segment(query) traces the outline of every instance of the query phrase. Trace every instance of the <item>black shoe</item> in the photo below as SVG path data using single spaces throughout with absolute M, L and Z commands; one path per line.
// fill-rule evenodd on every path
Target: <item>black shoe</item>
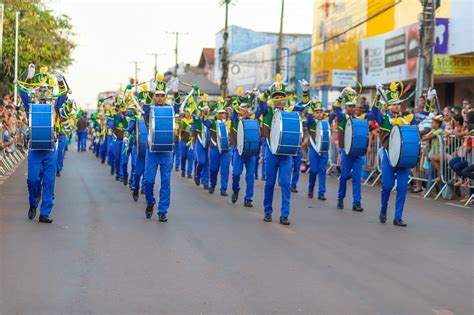
M 384 215 L 380 214 L 379 219 L 380 223 L 385 224 L 386 222 L 386 215 Z
M 341 209 L 340 210 L 344 209 L 344 205 L 343 200 L 339 199 L 338 198 L 337 205 L 337 209 Z
M 255 174 L 255 180 L 258 180 L 258 174 Z
M 140 194 L 144 195 L 145 193 L 144 189 L 141 189 Z
M 205 190 L 209 190 L 209 186 L 203 186 L 204 191 Z
M 168 219 L 165 213 L 160 213 L 162 214 L 158 214 L 159 220 L 161 222 L 167 222 L 168 220 Z
M 147 205 L 145 213 L 146 214 L 146 218 L 149 219 L 152 217 L 153 211 L 153 205 Z
M 198 177 L 194 177 L 194 181 L 197 186 L 200 186 L 200 179 Z
M 361 205 L 354 205 L 352 208 L 353 211 L 360 212 L 364 211 L 364 208 L 361 207 Z
M 400 219 L 401 220 L 395 220 L 393 221 L 393 225 L 402 227 L 406 227 L 407 225 L 404 221 Z
M 262 176 L 261 180 L 264 181 L 266 181 L 266 176 Z
M 179 172 L 179 168 L 175 168 L 175 171 L 178 172 Z
M 124 178 L 123 177 L 119 177 L 119 181 L 123 183 L 124 182 Z
M 188 179 L 191 179 L 192 177 L 191 173 L 190 175 L 189 173 L 187 176 Z
M 123 183 L 125 187 L 128 183 L 128 175 L 126 175 L 125 177 L 124 175 L 123 182 Z
M 225 192 L 221 192 L 220 195 L 223 196 L 228 196 L 227 192 L 223 191 Z
M 105 161 L 101 161 L 101 164 L 105 164 Z
M 57 171 L 56 173 L 56 177 L 60 177 L 61 176 L 60 171 Z
M 247 207 L 253 207 L 252 201 L 250 200 L 245 200 L 244 202 L 244 206 Z
M 313 199 L 314 195 L 314 193 L 312 192 L 308 192 L 308 197 L 309 199 Z
M 110 174 L 113 176 L 115 174 L 115 170 L 113 169 L 111 169 Z
M 139 191 L 137 190 L 133 190 L 132 196 L 134 201 L 137 202 L 139 198 Z
M 270 214 L 265 214 L 264 217 L 264 221 L 267 222 L 272 222 L 272 215 Z
M 318 200 L 325 201 L 326 199 L 325 195 L 323 194 L 319 194 L 318 196 Z
M 30 207 L 28 213 L 28 218 L 29 220 L 33 220 L 36 216 L 36 208 Z
M 40 215 L 39 218 L 39 222 L 44 223 L 51 223 L 53 222 L 53 218 L 52 220 L 49 216 L 44 216 Z
M 183 179 L 186 175 L 183 173 L 181 173 L 181 176 Z
M 118 181 L 120 181 L 120 177 L 119 176 L 115 176 L 115 180 Z
M 232 203 L 235 204 L 237 202 L 238 198 L 238 192 L 233 192 L 231 199 Z
M 280 224 L 285 225 L 290 225 L 290 220 L 289 222 L 288 217 L 285 217 L 281 216 L 280 219 Z
M 298 193 L 298 190 L 297 189 L 292 187 L 291 190 L 291 192 L 296 193 Z
M 210 187 L 209 190 L 209 194 L 213 194 L 215 190 L 215 188 L 214 187 Z

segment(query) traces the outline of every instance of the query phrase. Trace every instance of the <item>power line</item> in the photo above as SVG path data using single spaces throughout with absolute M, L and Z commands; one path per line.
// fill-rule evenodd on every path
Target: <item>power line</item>
M 373 19 L 389 10 L 402 2 L 402 0 L 400 0 L 395 3 L 385 8 L 371 16 L 358 23 L 357 23 L 346 30 L 315 44 L 298 51 L 288 54 L 288 57 L 303 53 L 304 52 L 310 50 L 315 47 L 322 45 L 328 42 L 340 37 Z M 240 63 L 255 64 L 271 62 L 278 60 L 278 58 L 273 58 L 259 61 L 251 61 L 229 60 L 234 63 Z

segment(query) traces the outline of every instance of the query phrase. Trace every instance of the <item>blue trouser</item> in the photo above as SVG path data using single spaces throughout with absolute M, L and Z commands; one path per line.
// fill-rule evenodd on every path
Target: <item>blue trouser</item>
M 186 172 L 188 176 L 192 174 L 194 158 L 194 152 L 192 148 L 192 146 L 187 145 L 188 141 L 180 141 L 179 144 L 180 151 L 181 167 L 181 173 L 183 176 Z M 186 160 L 187 162 L 187 171 L 186 168 Z
M 134 169 L 132 175 L 133 173 L 132 189 L 135 190 L 139 190 L 140 188 L 140 179 L 144 172 L 145 166 L 145 156 L 142 156 L 137 153 L 136 146 L 133 146 L 132 151 L 132 155 L 134 158 Z
M 233 156 L 232 183 L 232 189 L 235 193 L 240 191 L 240 177 L 243 171 L 243 168 L 245 164 L 246 176 L 246 191 L 244 199 L 248 201 L 252 201 L 254 192 L 254 179 L 256 161 L 257 157 L 255 155 L 251 156 L 243 157 L 235 149 Z
M 266 153 L 269 148 L 268 149 L 268 144 L 266 139 L 264 138 L 262 138 L 261 143 L 261 156 L 262 160 L 261 171 L 261 176 L 264 177 L 266 176 Z
M 354 157 L 346 155 L 344 150 L 341 148 L 341 175 L 339 180 L 338 199 L 343 200 L 346 195 L 346 189 L 347 181 L 350 175 L 352 169 L 352 182 L 353 202 L 353 206 L 357 205 L 361 205 L 361 174 L 364 157 L 362 156 L 358 157 Z
M 220 154 L 217 147 L 210 147 L 210 187 L 215 188 L 217 181 L 217 175 L 220 169 L 220 175 L 221 173 L 220 179 L 221 187 L 220 192 L 226 192 L 228 184 L 229 171 L 230 163 L 230 153 L 228 152 Z
M 309 183 L 309 187 L 308 191 L 313 194 L 316 179 L 318 175 L 319 177 L 318 194 L 325 194 L 326 190 L 326 168 L 328 161 L 328 153 L 326 152 L 318 154 L 311 145 L 309 148 L 309 160 L 310 168 Z
M 460 159 L 462 158 L 457 156 L 453 158 L 448 162 L 449 165 L 458 176 L 462 177 L 462 170 L 465 168 L 469 165 L 468 161 Z
M 147 149 L 146 153 L 145 162 L 144 183 L 146 200 L 148 205 L 155 205 L 156 201 L 154 197 L 154 186 L 158 168 L 160 167 L 161 186 L 159 196 L 158 213 L 167 213 L 170 205 L 170 199 L 171 191 L 170 187 L 171 175 L 173 164 L 173 152 L 151 152 Z
M 65 152 L 65 149 L 67 141 L 67 137 L 64 135 L 60 135 L 58 141 L 57 156 L 56 171 L 61 172 L 63 168 L 63 164 Z
M 105 162 L 107 155 L 108 139 L 106 139 L 109 137 L 107 137 L 103 139 L 101 139 L 100 152 L 99 151 L 100 158 L 102 162 Z
M 202 144 L 198 141 L 196 141 L 194 145 L 194 152 L 196 164 L 195 175 L 198 179 L 200 179 L 205 187 L 209 186 L 209 148 L 204 148 Z
M 94 153 L 97 158 L 99 157 L 100 150 L 101 144 L 101 140 L 98 136 L 96 139 L 97 142 L 94 147 Z
M 179 146 L 180 141 L 176 141 L 174 142 L 173 153 L 174 165 L 176 170 L 179 170 L 181 159 L 181 151 L 180 144 Z
M 116 176 L 123 177 L 121 166 L 121 158 L 123 139 L 120 139 L 118 138 L 113 141 L 113 149 L 114 163 L 114 167 L 116 172 Z
M 49 216 L 53 208 L 56 162 L 57 153 L 55 151 L 37 150 L 29 150 L 28 159 L 28 167 L 27 182 L 29 197 L 29 201 L 30 207 L 37 208 L 38 206 L 38 202 L 37 198 L 42 190 L 42 200 L 41 204 L 40 215 L 45 216 Z
M 114 136 L 110 135 L 112 136 L 107 136 L 107 140 L 108 144 L 107 149 L 107 161 L 110 166 L 111 166 L 111 170 L 113 170 L 115 169 L 114 160 L 114 151 L 113 146 L 114 140 Z
M 86 145 L 87 131 L 85 130 L 78 130 L 77 133 L 77 138 L 78 152 L 83 151 L 85 151 Z
M 121 158 L 120 162 L 121 172 L 121 177 L 128 177 L 128 167 L 129 157 L 131 153 L 131 151 L 129 147 L 124 153 L 124 151 L 126 147 L 122 140 L 121 153 Z
M 292 156 L 275 155 L 269 150 L 267 150 L 266 159 L 266 179 L 264 193 L 264 210 L 265 214 L 272 214 L 273 210 L 272 204 L 273 202 L 274 187 L 276 182 L 277 175 L 278 173 L 278 181 L 281 188 L 282 201 L 281 212 L 281 217 L 288 217 L 290 213 L 290 200 L 291 196 L 290 183 L 292 159 Z
M 291 188 L 297 189 L 296 188 L 299 180 L 300 174 L 301 164 L 302 158 L 302 154 L 301 149 L 298 154 L 294 156 L 292 156 L 292 162 L 291 169 L 292 167 L 291 184 Z
M 410 172 L 410 168 L 403 168 L 393 167 L 390 165 L 386 150 L 383 150 L 382 163 L 382 189 L 381 198 L 382 202 L 381 209 L 381 214 L 386 216 L 388 204 L 391 192 L 395 183 L 395 178 L 397 181 L 397 190 L 395 208 L 395 213 L 394 220 L 401 220 L 402 218 L 404 205 L 405 203 L 408 185 L 408 181 Z

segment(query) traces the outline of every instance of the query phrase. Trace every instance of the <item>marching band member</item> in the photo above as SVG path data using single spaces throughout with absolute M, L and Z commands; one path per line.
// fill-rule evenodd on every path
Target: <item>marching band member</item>
M 344 209 L 344 199 L 346 195 L 346 191 L 347 181 L 352 173 L 352 182 L 353 204 L 352 211 L 361 212 L 364 210 L 361 205 L 361 178 L 362 166 L 364 162 L 364 157 L 360 156 L 356 157 L 347 155 L 344 150 L 344 132 L 348 119 L 360 119 L 375 120 L 372 113 L 365 114 L 361 116 L 356 115 L 355 109 L 357 94 L 351 87 L 346 87 L 341 92 L 334 105 L 334 109 L 338 121 L 339 133 L 339 145 L 341 157 L 341 175 L 339 181 L 337 208 L 341 210 Z M 344 113 L 341 107 L 342 102 L 345 106 L 345 111 Z
M 217 181 L 217 175 L 220 170 L 220 181 L 221 186 L 220 191 L 221 196 L 227 196 L 227 190 L 230 162 L 230 155 L 229 151 L 220 153 L 217 144 L 217 133 L 218 123 L 225 123 L 228 131 L 230 127 L 230 121 L 226 120 L 226 111 L 224 108 L 225 102 L 220 97 L 216 108 L 210 118 L 203 117 L 203 124 L 210 130 L 211 138 L 211 142 L 209 151 L 210 159 L 210 184 L 209 193 L 212 194 L 214 193 Z
M 194 153 L 192 143 L 192 136 L 191 138 L 193 123 L 194 120 L 192 116 L 193 109 L 187 101 L 181 114 L 181 118 L 179 122 L 179 139 L 180 161 L 181 177 L 185 177 L 192 178 L 192 174 L 194 161 Z
M 202 131 L 202 120 L 203 114 L 210 111 L 209 103 L 207 94 L 204 94 L 201 101 L 198 106 L 198 110 L 194 112 L 194 124 L 193 122 L 194 130 L 194 144 L 193 148 L 194 150 L 195 172 L 194 179 L 197 186 L 202 182 L 205 190 L 209 190 L 209 148 L 205 148 L 202 143 L 198 140 L 198 136 L 200 136 Z M 198 86 L 195 86 L 195 91 L 199 91 Z
M 407 225 L 402 219 L 410 172 L 410 168 L 398 167 L 394 167 L 390 164 L 387 151 L 388 149 L 390 132 L 395 125 L 417 125 L 423 120 L 418 117 L 427 117 L 430 111 L 432 101 L 436 94 L 436 90 L 429 90 L 428 99 L 422 112 L 418 115 L 410 114 L 402 117 L 401 112 L 401 102 L 400 97 L 403 95 L 404 89 L 402 82 L 392 82 L 388 91 L 383 91 L 383 86 L 377 83 L 377 96 L 375 100 L 372 109 L 377 122 L 380 126 L 380 139 L 383 147 L 382 154 L 382 178 L 381 209 L 379 219 L 381 223 L 386 223 L 387 210 L 390 194 L 393 188 L 395 180 L 397 180 L 397 189 L 394 220 L 393 225 L 405 227 Z M 388 106 L 388 111 L 382 114 L 381 110 L 384 106 L 380 101 L 382 95 Z
M 66 147 L 68 140 L 67 134 L 69 134 L 72 128 L 69 122 L 69 120 L 71 117 L 67 111 L 66 112 L 66 108 L 61 107 L 59 114 L 61 118 L 58 122 L 58 143 L 57 152 L 56 175 L 57 177 L 61 176 L 61 172 L 63 168 L 64 159 Z M 72 108 L 74 101 L 71 99 L 67 99 L 67 108 Z
M 117 112 L 113 117 L 114 119 L 113 133 L 114 135 L 113 145 L 114 166 L 116 174 L 115 179 L 121 182 L 128 181 L 128 174 L 124 173 L 121 162 L 122 159 L 123 141 L 124 132 L 128 126 L 128 121 L 126 116 L 127 112 L 127 105 L 124 99 L 118 97 L 115 104 Z
M 133 135 L 132 160 L 131 185 L 132 195 L 133 201 L 138 201 L 139 197 L 140 187 L 140 182 L 144 173 L 145 167 L 145 156 L 138 154 L 137 146 L 139 146 L 139 136 L 137 133 L 137 120 L 144 119 L 143 114 L 137 111 L 135 114 L 130 117 L 129 124 L 126 132 L 124 136 L 124 142 L 129 144 L 130 140 L 130 135 Z M 139 91 L 137 98 L 139 104 L 143 111 L 149 113 L 152 100 L 151 92 L 146 84 L 139 85 Z
M 316 128 L 319 121 L 326 120 L 324 110 L 321 103 L 314 96 L 309 109 L 305 126 L 308 136 L 305 140 L 305 145 L 309 147 L 309 158 L 310 170 L 309 179 L 308 198 L 312 199 L 314 194 L 314 188 L 316 179 L 319 175 L 318 186 L 318 199 L 323 201 L 326 200 L 325 194 L 326 190 L 326 168 L 328 161 L 328 153 L 324 152 L 318 153 L 311 144 L 309 146 L 309 136 L 313 139 L 315 138 Z
M 36 211 L 40 200 L 42 199 L 39 220 L 39 222 L 48 223 L 52 223 L 53 219 L 50 216 L 53 207 L 56 166 L 56 150 L 30 150 L 28 154 L 28 170 L 27 181 L 30 207 L 28 213 L 28 219 L 33 220 L 36 216 Z M 56 96 L 53 95 L 54 84 L 53 79 L 46 74 L 47 68 L 42 68 L 39 74 L 35 75 L 35 66 L 30 64 L 28 70 L 27 80 L 26 84 L 30 84 L 31 79 L 37 87 L 35 90 L 37 102 L 43 104 L 51 103 L 54 97 L 57 97 L 54 104 L 54 113 L 55 137 L 58 137 L 58 128 L 62 120 L 61 114 L 68 115 L 73 109 L 69 106 L 64 104 L 67 98 L 67 90 L 65 86 L 63 74 L 57 69 L 55 74 L 59 88 L 59 94 Z M 27 114 L 29 114 L 32 105 L 29 93 L 17 83 L 20 91 L 20 96 Z M 37 197 L 41 195 L 41 199 Z
M 241 156 L 237 150 L 237 133 L 240 120 L 249 119 L 253 119 L 250 110 L 251 99 L 250 96 L 242 96 L 242 88 L 239 88 L 238 95 L 232 102 L 231 108 L 230 106 L 229 111 L 231 119 L 231 124 L 230 141 L 233 153 L 232 167 L 232 187 L 233 193 L 231 199 L 232 203 L 236 203 L 238 199 L 238 195 L 240 190 L 240 177 L 243 171 L 243 168 L 245 164 L 246 176 L 245 178 L 246 182 L 246 192 L 244 198 L 244 207 L 253 207 L 252 201 L 253 201 L 254 190 L 255 170 L 257 159 L 256 155 L 245 156 Z
M 154 186 L 158 168 L 160 168 L 161 185 L 160 190 L 160 196 L 158 206 L 158 216 L 160 222 L 168 222 L 167 213 L 170 205 L 171 189 L 170 183 L 173 164 L 172 162 L 173 156 L 173 152 L 152 152 L 148 147 L 147 149 L 145 159 L 144 185 L 147 204 L 146 211 L 146 218 L 151 218 L 153 213 L 153 209 L 156 202 L 154 195 Z M 158 74 L 156 78 L 155 87 L 155 91 L 153 99 L 154 106 L 166 106 L 166 83 L 162 74 Z M 147 106 L 143 108 L 145 121 L 148 124 L 151 106 Z
M 280 224 L 285 225 L 290 225 L 289 217 L 290 211 L 291 190 L 290 185 L 292 156 L 272 154 L 271 150 L 267 150 L 266 161 L 266 178 L 264 196 L 264 222 L 272 222 L 273 205 L 272 207 L 273 200 L 274 188 L 278 175 L 279 185 L 281 186 L 282 202 L 280 217 Z M 272 126 L 272 121 L 274 113 L 278 110 L 284 110 L 287 105 L 286 89 L 286 85 L 281 82 L 280 74 L 277 74 L 276 82 L 273 83 L 270 88 L 270 98 L 267 102 L 267 93 L 261 93 L 259 102 L 261 112 L 264 117 L 264 137 L 269 139 Z
M 107 158 L 107 162 L 110 167 L 110 174 L 113 176 L 115 173 L 114 151 L 113 145 L 114 141 L 114 127 L 115 123 L 114 120 L 114 116 L 116 112 L 114 104 L 116 101 L 116 97 L 112 103 L 113 104 L 106 104 L 105 108 L 106 122 L 107 137 L 106 139 L 107 143 L 106 147 L 107 151 L 106 154 Z

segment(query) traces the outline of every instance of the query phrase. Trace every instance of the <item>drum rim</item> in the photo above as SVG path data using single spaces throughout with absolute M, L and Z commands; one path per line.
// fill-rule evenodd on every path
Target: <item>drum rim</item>
M 221 132 L 221 126 L 223 126 L 224 127 L 226 132 L 226 137 L 224 138 L 228 139 L 228 135 L 227 126 L 225 120 L 223 121 L 217 121 L 216 126 L 216 137 L 217 147 L 219 151 L 219 153 L 226 152 L 229 150 L 229 142 L 227 139 L 227 147 L 226 149 L 222 149 Z
M 313 139 L 313 136 L 312 138 L 310 133 L 309 135 L 310 141 L 313 148 L 318 154 L 323 153 L 325 153 L 329 151 L 329 147 L 326 151 L 317 150 L 316 145 L 316 139 Z M 328 126 L 329 142 L 331 141 L 331 131 L 329 122 L 325 120 L 321 120 L 319 121 L 318 121 L 315 133 L 315 137 L 317 134 L 317 132 L 319 124 L 322 123 L 326 124 Z M 324 130 L 323 131 L 321 127 L 321 134 L 322 134 Z M 314 146 L 313 144 L 314 142 Z

